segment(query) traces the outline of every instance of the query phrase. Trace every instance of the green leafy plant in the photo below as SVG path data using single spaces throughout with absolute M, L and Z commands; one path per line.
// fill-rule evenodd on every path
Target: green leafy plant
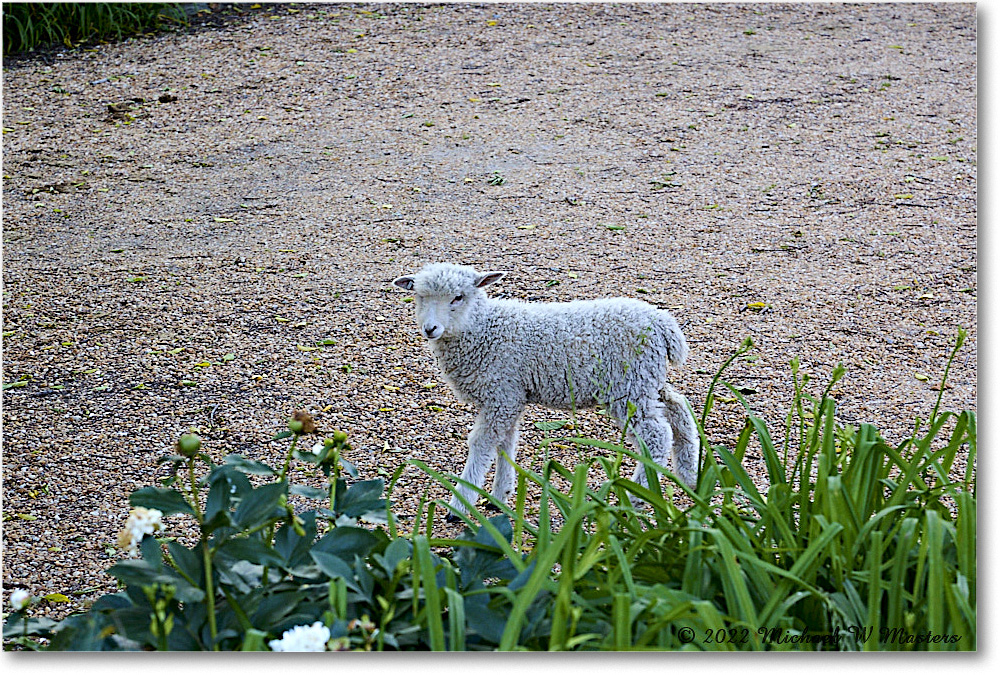
M 167 23 L 186 24 L 186 15 L 180 3 L 2 3 L 4 54 L 27 51 L 39 46 L 61 44 L 70 47 L 92 40 L 115 39 L 157 28 Z
M 134 543 L 142 558 L 123 560 L 110 568 L 123 590 L 97 600 L 89 610 L 57 622 L 33 615 L 20 596 L 3 629 L 9 645 L 29 649 L 265 650 L 269 649 L 444 650 L 976 650 L 976 414 L 940 412 L 940 397 L 927 421 L 918 420 L 911 437 L 891 446 L 872 425 L 839 424 L 830 391 L 844 373 L 838 365 L 818 396 L 792 361 L 793 400 L 779 444 L 739 390 L 721 379 L 728 360 L 713 379 L 699 427 L 705 452 L 697 488 L 686 487 L 642 450 L 580 437 L 550 438 L 548 432 L 576 428 L 563 422 L 546 423 L 544 443 L 576 444 L 587 454 L 572 468 L 543 456 L 540 468 L 518 466 L 514 505 L 503 504 L 481 489 L 476 493 L 500 514 L 489 517 L 472 503 L 458 538 L 434 537 L 446 501 L 422 499 L 414 522 L 401 533 L 389 499 L 407 464 L 454 492 L 456 479 L 414 459 L 396 469 L 389 482 L 361 480 L 347 459 L 347 435 L 337 432 L 304 451 L 298 444 L 315 429 L 310 417 L 297 414 L 277 440 L 292 439 L 280 470 L 235 454 L 215 465 L 194 435 L 180 438 L 165 485 L 137 490 L 122 543 Z M 726 387 L 746 409 L 745 425 L 732 448 L 710 443 L 705 432 L 714 389 Z M 155 512 L 185 516 L 197 523 L 198 541 L 191 546 L 156 535 Z M 327 479 L 326 489 L 294 484 L 288 479 L 293 462 L 320 469 Z M 754 444 L 765 461 L 769 486 L 761 492 L 743 465 Z M 647 467 L 648 489 L 621 474 L 626 457 Z M 527 493 L 532 484 L 540 491 L 537 516 L 528 517 Z M 956 480 L 956 457 L 966 448 L 966 471 Z M 292 507 L 292 496 L 318 505 L 306 511 Z M 964 339 L 960 333 L 941 382 Z M 644 499 L 645 509 L 632 508 L 630 497 Z M 736 357 L 753 346 L 745 341 Z

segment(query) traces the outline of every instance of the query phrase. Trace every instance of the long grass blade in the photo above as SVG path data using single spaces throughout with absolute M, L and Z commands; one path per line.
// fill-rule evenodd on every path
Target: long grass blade
M 945 631 L 945 610 L 944 595 L 948 585 L 946 578 L 942 547 L 944 538 L 944 527 L 939 515 L 936 511 L 928 511 L 925 515 L 925 536 L 927 544 L 927 579 L 925 592 L 926 604 L 927 629 L 931 635 L 943 635 Z M 931 642 L 927 647 L 934 652 L 940 650 L 941 644 L 937 642 Z
M 883 532 L 876 531 L 871 534 L 868 556 L 868 571 L 869 575 L 868 586 L 867 607 L 868 611 L 866 627 L 873 629 L 873 636 L 864 641 L 862 647 L 863 651 L 877 651 L 879 647 L 878 640 L 882 602 L 883 588 L 881 573 L 883 552 Z
M 518 592 L 506 624 L 499 647 L 500 651 L 510 651 L 516 647 L 526 616 L 527 609 L 547 582 L 553 566 L 558 559 L 562 551 L 574 534 L 573 529 L 593 508 L 593 504 L 585 504 L 580 508 L 570 513 L 560 533 L 542 550 L 541 546 L 537 547 L 531 556 L 536 562 L 535 568 L 524 585 Z
M 420 574 L 419 581 L 424 592 L 425 608 L 425 616 L 429 634 L 430 643 L 432 651 L 446 651 L 440 594 L 440 588 L 437 583 L 435 566 L 434 566 L 427 537 L 423 535 L 413 535 L 414 559 L 418 561 Z
M 448 601 L 449 639 L 450 651 L 461 652 L 466 651 L 466 625 L 464 599 L 462 594 L 451 588 L 446 587 L 444 590 Z

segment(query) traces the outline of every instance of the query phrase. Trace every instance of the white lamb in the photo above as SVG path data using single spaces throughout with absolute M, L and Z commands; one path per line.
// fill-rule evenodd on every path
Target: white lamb
M 470 267 L 440 262 L 424 267 L 420 272 L 395 279 L 393 284 L 414 294 L 417 322 L 447 382 L 459 399 L 480 409 L 468 439 L 469 453 L 461 478 L 481 488 L 487 472 L 501 449 L 514 461 L 522 413 L 528 403 L 566 410 L 603 404 L 621 426 L 627 418 L 628 401 L 636 406 L 627 432 L 634 443 L 636 435 L 644 441 L 654 461 L 664 467 L 670 454 L 674 473 L 690 487 L 697 481 L 698 435 L 684 398 L 666 383 L 667 363 L 680 365 L 688 354 L 688 345 L 673 315 L 635 299 L 617 298 L 561 303 L 532 303 L 488 298 L 483 289 L 502 279 L 504 272 L 479 272 Z M 515 472 L 512 464 L 501 460 L 497 465 L 491 493 L 505 503 L 515 485 Z M 477 497 L 474 491 L 459 484 L 458 491 L 472 504 Z M 646 486 L 645 471 L 640 464 L 632 478 Z M 455 495 L 450 506 L 461 514 L 467 510 Z

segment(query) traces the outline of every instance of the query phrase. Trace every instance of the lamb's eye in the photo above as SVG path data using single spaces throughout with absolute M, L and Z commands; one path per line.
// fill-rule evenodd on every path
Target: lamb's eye
M 462 302 L 465 296 L 461 295 L 457 295 L 451 302 L 452 305 L 457 304 Z

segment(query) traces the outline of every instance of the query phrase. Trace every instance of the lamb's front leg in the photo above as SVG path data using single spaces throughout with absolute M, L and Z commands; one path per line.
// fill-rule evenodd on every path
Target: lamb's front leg
M 505 434 L 501 447 L 506 457 L 498 453 L 497 464 L 491 494 L 502 503 L 506 503 L 514 487 L 516 480 L 516 473 L 514 465 L 517 455 L 517 448 L 521 419 L 520 414 Z
M 507 408 L 486 407 L 480 411 L 468 439 L 469 455 L 461 476 L 462 479 L 480 488 L 483 487 L 486 473 L 496 458 L 498 446 L 504 441 L 509 429 L 516 424 L 520 416 L 521 408 L 514 410 Z M 479 495 L 470 487 L 457 483 L 457 493 L 474 505 Z M 453 495 L 450 504 L 457 512 L 466 513 L 467 509 L 461 502 L 457 495 Z M 451 514 L 448 519 L 454 521 L 455 515 Z

